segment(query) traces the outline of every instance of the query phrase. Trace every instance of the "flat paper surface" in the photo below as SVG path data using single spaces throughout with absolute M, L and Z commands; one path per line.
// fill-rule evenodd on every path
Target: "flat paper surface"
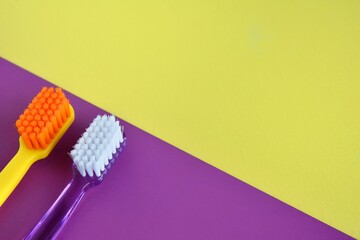
M 230 0 L 138 1 L 116 1 L 110 2 L 68 1 L 55 2 L 33 1 L 6 1 L 0 2 L 0 55 L 100 106 L 118 115 L 162 139 L 297 208 L 355 237 L 360 238 L 360 90 L 360 4 L 359 0 L 331 1 L 268 1 L 254 0 L 234 1 Z
M 184 152 L 129 124 L 122 121 L 126 129 L 127 145 L 101 184 L 88 191 L 77 209 L 61 233 L 59 239 L 152 239 L 163 240 L 204 239 L 209 240 L 224 239 L 249 239 L 300 240 L 314 237 L 318 240 L 348 240 L 352 238 L 289 206 Z M 67 93 L 76 114 L 75 121 L 48 157 L 34 164 L 9 198 L 0 209 L 0 239 L 12 240 L 23 239 L 41 218 L 70 180 L 72 175 L 72 162 L 68 154 L 72 147 L 97 114 L 104 114 L 104 111 L 71 94 Z M 0 170 L 4 167 L 14 154 L 18 147 L 18 138 L 14 123 L 27 104 L 40 90 L 42 86 L 50 86 L 49 83 L 0 58 L 0 87 L 5 91 L 0 96 L 0 100 L 7 104 L 2 107 L 0 118 L 0 124 L 3 128 L 0 137 Z

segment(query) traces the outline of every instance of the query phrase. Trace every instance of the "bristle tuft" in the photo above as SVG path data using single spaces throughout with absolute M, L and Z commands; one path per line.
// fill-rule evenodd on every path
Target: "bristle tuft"
M 87 175 L 91 177 L 95 175 L 99 177 L 109 163 L 118 148 L 123 141 L 123 135 L 119 121 L 116 121 L 114 116 L 102 115 L 104 116 L 97 116 L 83 134 L 81 138 L 77 142 L 70 153 L 70 155 L 80 174 L 85 177 Z
M 70 117 L 69 102 L 65 95 L 60 88 L 51 88 L 43 87 L 40 92 L 36 95 L 28 106 L 28 107 L 15 123 L 19 134 L 23 139 L 27 147 L 31 149 L 38 149 L 40 148 L 45 149 L 65 122 Z

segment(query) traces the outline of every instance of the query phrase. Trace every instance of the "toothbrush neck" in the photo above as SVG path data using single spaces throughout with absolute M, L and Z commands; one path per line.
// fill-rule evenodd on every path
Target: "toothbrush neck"
M 58 234 L 70 217 L 74 211 L 90 185 L 84 178 L 80 178 L 75 174 L 71 181 L 65 188 L 58 198 L 39 222 L 33 229 L 25 239 L 28 240 L 42 239 L 47 240 L 54 239 Z
M 71 186 L 72 184 L 71 188 L 73 188 L 73 190 L 78 192 L 79 193 L 85 193 L 93 184 L 85 178 L 81 176 L 78 172 L 74 172 L 73 178 L 72 179 L 70 183 Z

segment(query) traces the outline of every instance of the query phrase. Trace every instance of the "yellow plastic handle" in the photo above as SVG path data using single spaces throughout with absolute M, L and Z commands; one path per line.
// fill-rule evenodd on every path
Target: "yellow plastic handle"
M 27 171 L 33 163 L 39 160 L 47 157 L 66 131 L 70 126 L 74 120 L 75 116 L 74 110 L 70 104 L 70 116 L 63 125 L 47 147 L 46 149 L 28 149 L 20 136 L 19 141 L 19 149 L 17 153 L 0 173 L 0 208 L 2 205 L 19 183 L 24 176 Z
M 14 157 L 10 161 L 5 168 L 1 171 L 0 176 L 0 207 L 3 203 L 8 197 L 16 187 L 24 176 L 32 164 L 37 161 L 38 154 L 34 154 L 35 150 L 29 150 L 25 145 L 21 137 L 19 141 L 20 142 L 20 146 L 18 151 Z

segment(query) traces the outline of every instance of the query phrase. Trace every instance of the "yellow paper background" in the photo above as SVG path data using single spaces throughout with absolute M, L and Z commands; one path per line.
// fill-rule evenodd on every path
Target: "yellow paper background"
M 159 0 L 149 1 L 18 1 L 2 0 L 0 4 L 0 55 L 142 128 L 147 131 L 285 202 L 355 237 L 360 238 L 360 5 L 359 0 L 327 1 L 192 0 L 172 1 Z

